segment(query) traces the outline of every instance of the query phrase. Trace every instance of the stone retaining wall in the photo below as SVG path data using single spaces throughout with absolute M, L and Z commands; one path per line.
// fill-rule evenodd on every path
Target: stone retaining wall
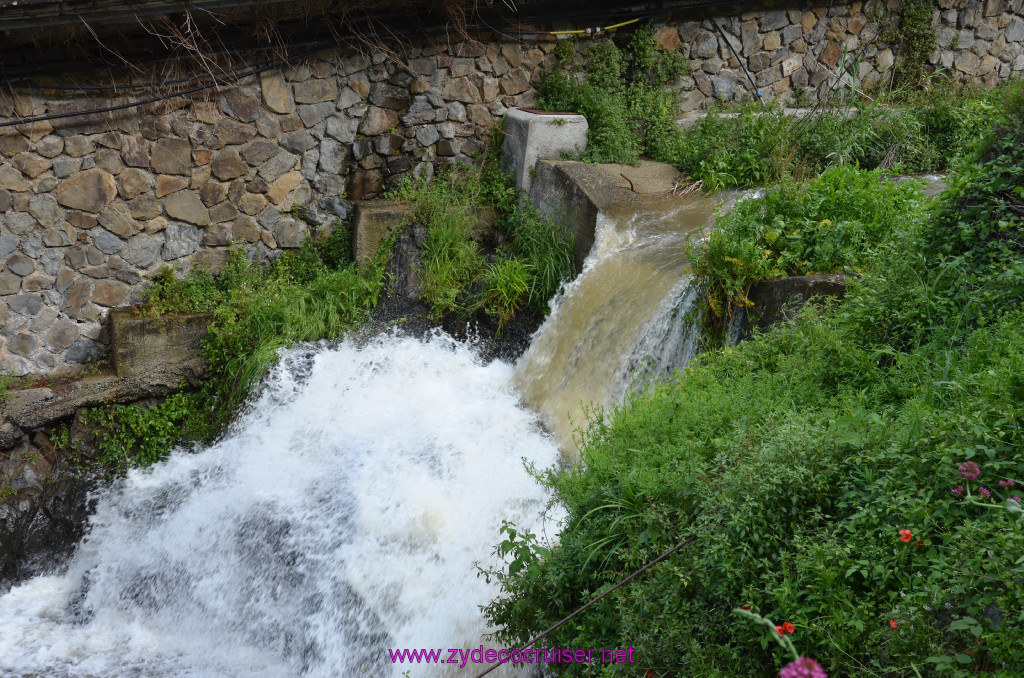
M 473 161 L 489 144 L 494 120 L 509 107 L 534 105 L 542 69 L 553 64 L 555 39 L 433 43 L 404 48 L 397 56 L 329 50 L 287 68 L 250 77 L 231 87 L 110 114 L 97 114 L 0 128 L 0 372 L 45 372 L 100 356 L 106 343 L 105 319 L 109 309 L 138 300 L 148 277 L 166 264 L 183 273 L 198 263 L 217 270 L 232 243 L 239 243 L 254 257 L 266 257 L 281 249 L 296 247 L 312 228 L 328 229 L 347 209 L 336 197 L 373 198 L 405 176 L 428 177 L 443 164 Z M 866 86 L 890 72 L 897 54 L 881 38 L 884 22 L 871 17 L 892 16 L 895 5 L 873 9 L 856 2 L 848 5 L 793 5 L 719 16 L 719 22 L 767 98 L 784 94 L 795 86 L 828 87 L 843 49 L 863 51 L 859 77 Z M 975 0 L 957 5 L 941 0 L 934 17 L 939 46 L 932 63 L 988 84 L 1024 69 L 1022 0 Z M 661 44 L 686 50 L 695 70 L 680 81 L 682 113 L 705 106 L 713 99 L 738 100 L 752 96 L 738 61 L 708 19 L 679 16 L 654 21 Z M 0 121 L 92 109 L 129 100 L 70 99 L 58 92 L 37 90 L 0 94 Z
M 369 56 L 329 50 L 285 70 L 264 73 L 199 99 L 178 99 L 116 114 L 79 117 L 0 128 L 0 372 L 43 372 L 100 356 L 106 341 L 104 324 L 108 309 L 138 300 L 147 278 L 166 264 L 183 273 L 198 263 L 218 270 L 232 243 L 240 243 L 255 257 L 265 257 L 280 249 L 297 247 L 312 228 L 328 228 L 348 209 L 336 197 L 373 198 L 405 176 L 430 177 L 439 165 L 473 161 L 490 141 L 493 123 L 508 107 L 534 104 L 541 65 L 550 62 L 554 39 L 548 42 L 430 45 L 408 49 L 401 63 L 380 52 Z M 94 108 L 107 102 L 59 99 L 54 92 L 19 92 L 14 100 L 0 98 L 2 120 Z
M 765 100 L 781 97 L 782 103 L 791 103 L 795 91 L 804 90 L 807 101 L 814 101 L 836 81 L 845 50 L 848 65 L 857 63 L 857 87 L 869 91 L 889 85 L 900 55 L 900 45 L 889 41 L 898 25 L 899 0 L 874 0 L 848 3 L 785 4 L 716 18 Z M 936 0 L 932 21 L 937 46 L 928 59 L 927 70 L 943 72 L 956 82 L 975 81 L 990 87 L 1024 70 L 1024 0 Z M 694 73 L 681 79 L 681 112 L 695 111 L 715 101 L 749 101 L 754 98 L 753 88 L 729 45 L 709 20 L 668 21 L 656 23 L 660 45 L 688 50 Z

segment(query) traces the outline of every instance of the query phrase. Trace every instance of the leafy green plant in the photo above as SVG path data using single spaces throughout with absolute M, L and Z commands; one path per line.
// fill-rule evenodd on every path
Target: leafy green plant
M 903 0 L 897 10 L 900 21 L 894 35 L 895 41 L 899 43 L 899 50 L 894 79 L 901 82 L 920 84 L 927 71 L 928 59 L 935 48 L 936 35 L 932 23 L 934 4 L 925 0 Z
M 132 466 L 145 466 L 165 458 L 173 447 L 190 439 L 197 412 L 201 405 L 196 394 L 180 391 L 154 405 L 136 404 L 112 406 L 88 410 L 84 416 L 88 423 L 98 428 L 95 441 L 99 454 L 98 462 L 106 469 L 122 469 Z
M 817 273 L 859 273 L 895 231 L 914 222 L 923 211 L 924 202 L 915 181 L 895 181 L 882 170 L 864 172 L 845 165 L 828 170 L 817 179 L 806 184 L 785 182 L 762 197 L 739 201 L 731 212 L 716 219 L 715 227 L 698 240 L 690 240 L 688 255 L 700 297 L 696 308 L 713 342 L 719 340 L 735 308 L 751 306 L 747 294 L 752 284 L 759 280 Z
M 634 32 L 626 49 L 622 51 L 609 41 L 592 42 L 582 56 L 569 46 L 559 51 L 559 65 L 542 80 L 540 106 L 555 110 L 571 110 L 583 114 L 589 122 L 587 159 L 599 162 L 635 163 L 641 153 L 658 156 L 657 148 L 664 143 L 665 135 L 675 132 L 673 116 L 676 98 L 672 92 L 662 88 L 689 71 L 689 62 L 677 50 L 658 50 L 654 34 L 649 25 Z M 576 75 L 581 68 L 586 68 L 587 74 L 581 82 Z

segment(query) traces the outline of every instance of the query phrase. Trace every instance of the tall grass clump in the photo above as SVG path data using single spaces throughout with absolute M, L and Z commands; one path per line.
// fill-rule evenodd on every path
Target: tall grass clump
M 673 676 L 751 678 L 777 675 L 786 658 L 776 651 L 778 632 L 752 624 L 735 609 L 775 620 L 804 657 L 813 657 L 832 678 L 871 676 L 1014 677 L 1024 673 L 1024 509 L 1024 123 L 1024 102 L 1010 98 L 996 111 L 996 124 L 958 169 L 946 194 L 922 216 L 900 217 L 915 199 L 880 174 L 832 174 L 808 188 L 786 187 L 734 217 L 750 248 L 768 248 L 776 260 L 784 234 L 788 261 L 800 264 L 803 241 L 788 242 L 794 219 L 861 223 L 854 233 L 872 252 L 848 261 L 860 274 L 843 303 L 822 308 L 806 305 L 796 318 L 733 348 L 706 353 L 674 378 L 630 399 L 608 416 L 595 416 L 583 434 L 579 462 L 537 474 L 568 512 L 558 545 L 546 551 L 524 530 L 503 534 L 495 551 L 506 563 L 484 573 L 501 584 L 502 592 L 485 610 L 501 642 L 514 647 L 560 620 L 672 546 L 692 537 L 694 542 L 544 638 L 545 647 L 633 647 L 635 664 L 552 664 L 547 670 L 562 676 Z M 774 242 L 768 242 L 777 215 L 784 224 Z
M 510 321 L 518 310 L 529 306 L 543 312 L 561 284 L 574 273 L 574 245 L 572 236 L 553 222 L 540 216 L 528 201 L 521 201 L 510 179 L 497 168 L 497 156 L 492 153 L 481 172 L 462 170 L 443 174 L 429 183 L 406 181 L 396 192 L 395 196 L 418 204 L 414 218 L 428 228 L 422 259 L 422 296 L 437 317 L 450 313 L 466 316 L 481 311 L 496 318 L 500 327 Z M 494 207 L 498 216 L 493 225 L 509 237 L 489 259 L 479 238 L 482 233 L 478 207 Z

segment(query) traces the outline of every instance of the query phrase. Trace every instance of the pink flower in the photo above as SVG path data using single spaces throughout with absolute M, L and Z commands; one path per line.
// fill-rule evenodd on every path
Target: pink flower
M 951 494 L 958 497 L 964 494 L 964 488 L 962 485 L 958 485 L 957 487 L 951 490 Z
M 984 497 L 987 498 L 991 497 L 991 493 L 987 488 L 983 487 L 979 487 L 978 490 L 979 494 Z
M 1021 502 L 1021 497 L 1018 495 L 1016 495 L 1012 497 L 1013 500 L 1019 504 L 1023 502 Z
M 980 469 L 977 464 L 972 461 L 966 461 L 959 466 L 959 472 L 965 479 L 972 480 L 976 479 L 980 474 Z
M 779 674 L 779 678 L 829 678 L 821 666 L 813 659 L 806 657 L 800 657 L 780 670 Z
M 1013 487 L 1015 485 L 1015 481 L 1011 480 L 999 480 L 999 486 L 1004 489 Z

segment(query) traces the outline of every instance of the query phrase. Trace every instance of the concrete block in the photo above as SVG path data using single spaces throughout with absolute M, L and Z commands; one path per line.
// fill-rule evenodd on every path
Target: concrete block
M 737 341 L 748 339 L 752 336 L 754 329 L 763 332 L 768 330 L 771 326 L 791 319 L 797 310 L 809 302 L 823 303 L 826 298 L 832 297 L 841 299 L 845 297 L 849 284 L 844 274 L 816 274 L 812 275 L 757 281 L 752 286 L 747 296 L 754 305 L 748 309 L 743 308 L 733 317 L 733 336 Z
M 353 255 L 358 265 L 363 265 L 375 256 L 381 244 L 395 229 L 411 222 L 415 207 L 412 203 L 384 200 L 374 200 L 372 201 L 356 201 L 352 227 Z
M 116 375 L 122 379 L 134 379 L 143 378 L 149 381 L 169 381 L 174 384 L 178 379 L 192 377 L 202 372 L 200 355 L 201 342 L 205 338 L 212 314 L 191 314 L 151 318 L 135 316 L 131 309 L 118 309 L 111 312 L 111 351 Z
M 532 175 L 536 162 L 541 159 L 560 159 L 563 153 L 579 154 L 586 150 L 588 123 L 584 117 L 576 114 L 537 112 L 530 109 L 508 109 L 505 118 L 503 153 L 503 169 L 513 174 L 517 187 L 528 193 L 532 182 Z

